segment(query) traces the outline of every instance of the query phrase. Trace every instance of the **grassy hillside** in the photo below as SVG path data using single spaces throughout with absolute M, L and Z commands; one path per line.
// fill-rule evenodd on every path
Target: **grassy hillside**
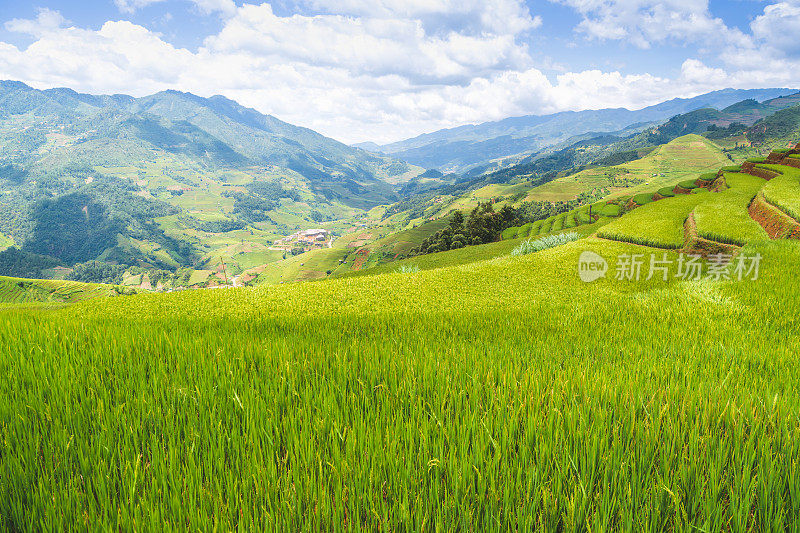
M 55 312 L 4 312 L 0 325 L 0 351 L 16 355 L 0 360 L 3 453 L 0 457 L 0 519 L 6 529 L 65 529 L 80 521 L 98 527 L 258 529 L 336 528 L 403 529 L 452 528 L 573 530 L 591 528 L 742 530 L 797 527 L 800 504 L 793 489 L 800 452 L 796 440 L 800 368 L 791 348 L 799 343 L 797 320 L 800 299 L 793 268 L 800 260 L 796 242 L 762 243 L 746 251 L 764 255 L 764 268 L 758 282 L 624 282 L 610 278 L 586 285 L 576 278 L 577 257 L 587 248 L 609 259 L 642 250 L 636 246 L 590 238 L 554 250 L 416 273 L 398 273 L 258 289 L 194 292 L 96 300 Z
M 714 143 L 698 135 L 687 135 L 674 140 L 658 148 L 643 158 L 617 166 L 588 169 L 571 176 L 560 178 L 534 189 L 528 194 L 527 199 L 555 201 L 573 198 L 582 192 L 596 188 L 607 190 L 609 198 L 635 194 L 669 185 L 705 172 L 714 171 L 731 162 Z
M 105 285 L 97 285 L 66 281 L 46 280 L 34 280 L 18 278 L 0 277 L 0 307 L 12 307 L 20 305 L 61 304 L 74 303 L 98 297 L 108 297 L 117 294 L 113 287 Z

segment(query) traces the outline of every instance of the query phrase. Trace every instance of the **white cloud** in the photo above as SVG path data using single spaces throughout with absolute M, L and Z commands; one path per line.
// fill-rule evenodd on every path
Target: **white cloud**
M 763 14 L 754 19 L 751 25 L 754 37 L 771 48 L 784 54 L 791 54 L 800 52 L 800 40 L 797 36 L 797 30 L 800 25 L 800 4 L 793 2 L 782 2 L 766 6 Z
M 690 42 L 707 42 L 735 44 L 744 44 L 748 39 L 740 30 L 730 28 L 719 18 L 715 18 L 710 13 L 707 0 L 556 0 L 573 8 L 584 17 L 576 29 L 590 38 L 604 40 L 625 40 L 640 48 L 646 49 L 653 45 L 669 42 L 683 44 Z
M 698 28 L 718 28 L 729 42 L 715 61 L 689 57 L 673 77 L 600 71 L 563 72 L 551 79 L 535 66 L 540 63 L 524 38 L 542 22 L 519 0 L 405 0 L 306 0 L 306 10 L 288 17 L 277 14 L 269 4 L 244 5 L 228 12 L 221 30 L 195 51 L 175 47 L 158 34 L 127 21 L 108 21 L 98 29 L 71 28 L 57 11 L 41 10 L 36 19 L 7 21 L 6 29 L 33 35 L 36 41 L 24 48 L 0 42 L 0 78 L 21 80 L 40 88 L 64 86 L 91 93 L 126 93 L 139 96 L 170 88 L 206 95 L 221 94 L 279 118 L 314 129 L 347 142 L 370 140 L 387 142 L 441 128 L 526 114 L 623 106 L 635 109 L 677 96 L 690 96 L 725 87 L 791 86 L 800 84 L 800 62 L 791 58 L 792 42 L 770 39 L 770 25 L 791 24 L 792 8 L 768 6 L 753 23 L 752 36 L 724 28 L 707 11 L 706 5 L 674 0 L 661 6 L 636 0 L 626 0 L 616 15 L 608 13 L 609 0 L 568 0 L 587 16 L 581 28 L 594 38 L 629 39 L 643 46 L 678 38 L 699 39 L 693 28 L 681 28 L 680 22 L 695 20 Z M 227 0 L 194 0 L 199 9 L 225 11 L 233 4 Z M 636 22 L 636 13 L 645 10 L 642 21 Z
M 142 8 L 153 4 L 161 2 L 166 0 L 114 0 L 115 4 L 120 11 L 124 13 L 133 13 Z
M 510 33 L 515 34 L 541 26 L 542 22 L 540 17 L 531 15 L 525 4 L 516 0 L 308 0 L 310 5 L 327 13 L 331 13 L 376 18 L 398 18 L 420 20 L 428 30 L 443 27 L 450 30 L 475 33 L 488 32 L 498 34 Z
M 4 27 L 9 31 L 31 35 L 35 37 L 39 37 L 57 30 L 68 21 L 58 11 L 54 11 L 47 8 L 39 8 L 36 19 L 13 19 L 5 23 Z
M 375 18 L 329 15 L 279 17 L 275 14 L 268 3 L 258 6 L 250 5 L 240 8 L 235 16 L 228 20 L 220 33 L 208 39 L 205 44 L 207 52 L 222 54 L 246 54 L 282 62 L 286 61 L 345 69 L 355 75 L 369 74 L 375 76 L 398 74 L 414 80 L 448 80 L 464 83 L 473 77 L 489 72 L 523 68 L 529 64 L 530 57 L 525 46 L 518 44 L 512 34 L 484 34 L 479 36 L 465 35 L 452 31 L 443 35 L 429 35 L 419 20 L 407 19 Z

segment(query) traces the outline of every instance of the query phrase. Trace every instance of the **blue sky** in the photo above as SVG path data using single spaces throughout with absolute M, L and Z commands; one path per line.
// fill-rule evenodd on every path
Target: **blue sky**
M 725 87 L 799 87 L 800 46 L 793 36 L 800 25 L 800 0 L 777 1 L 627 0 L 280 0 L 268 3 L 233 0 L 35 0 L 31 3 L 0 1 L 0 78 L 21 80 L 36 87 L 68 86 L 84 92 L 143 95 L 172 87 L 202 95 L 221 94 L 288 121 L 307 126 L 344 141 L 392 141 L 436 129 L 518 115 L 604 107 L 640 107 L 678 96 L 686 97 Z

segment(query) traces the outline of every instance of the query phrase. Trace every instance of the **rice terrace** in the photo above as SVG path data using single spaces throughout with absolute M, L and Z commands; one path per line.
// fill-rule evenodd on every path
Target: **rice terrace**
M 0 531 L 360 531 L 727 532 L 800 531 L 800 89 L 798 49 L 777 37 L 800 23 L 795 3 L 547 2 L 395 3 L 91 0 L 88 11 L 69 1 L 7 7 L 0 28 L 0 98 L 0 384 Z

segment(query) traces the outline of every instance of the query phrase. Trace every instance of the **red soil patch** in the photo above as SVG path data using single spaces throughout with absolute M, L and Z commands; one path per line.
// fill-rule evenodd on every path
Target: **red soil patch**
M 800 168 L 800 159 L 789 157 L 787 157 L 783 160 L 782 160 L 781 164 L 792 167 L 796 168 Z
M 710 185 L 708 188 L 711 192 L 721 192 L 729 188 L 725 179 L 724 175 L 719 175 Z
M 352 269 L 357 271 L 362 269 L 369 255 L 370 251 L 362 248 L 356 252 L 356 257 L 354 261 Z
M 691 189 L 686 189 L 680 186 L 674 186 L 676 187 L 672 191 L 676 194 L 691 194 Z
M 632 210 L 641 206 L 632 199 L 627 202 L 627 203 L 624 210 L 628 211 Z
M 800 239 L 800 224 L 791 217 L 784 213 L 778 208 L 767 202 L 762 193 L 759 193 L 750 205 L 748 210 L 751 217 L 763 227 L 771 239 L 781 239 L 785 238 L 794 239 Z
M 239 282 L 243 284 L 247 284 L 251 282 L 256 279 L 257 275 L 249 272 L 245 272 L 238 278 Z
M 759 177 L 768 181 L 779 175 L 779 173 L 764 169 L 756 168 L 756 164 L 747 161 L 742 164 L 741 172 L 744 173 Z
M 719 254 L 723 254 L 735 256 L 740 249 L 738 246 L 712 241 L 698 236 L 695 219 L 692 212 L 687 219 L 684 225 L 684 231 L 685 239 L 684 246 L 681 250 L 685 254 L 699 255 L 706 258 L 712 255 Z

